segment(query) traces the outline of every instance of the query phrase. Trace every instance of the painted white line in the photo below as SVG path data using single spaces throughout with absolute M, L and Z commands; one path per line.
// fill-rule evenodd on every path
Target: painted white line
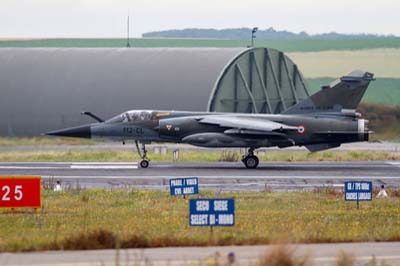
M 101 169 L 138 169 L 138 166 L 136 165 L 72 165 L 71 164 L 70 169 L 94 169 L 92 170 Z
M 40 165 L 45 164 L 58 165 L 62 165 L 81 164 L 100 165 L 108 165 L 113 164 L 111 165 L 129 164 L 129 165 L 133 164 L 137 164 L 139 162 L 1 162 L 0 164 L 3 165 L 15 165 L 13 164 L 20 165 Z
M 360 179 L 366 179 L 366 177 L 350 176 L 343 177 L 337 176 L 319 176 L 315 177 L 303 176 L 266 176 L 268 177 L 262 176 L 214 176 L 192 175 L 174 175 L 172 174 L 167 176 L 165 175 L 153 175 L 149 176 L 139 175 L 124 176 L 106 175 L 87 175 L 81 176 L 67 175 L 63 175 L 41 176 L 44 178 L 49 178 L 51 177 L 77 179 L 88 179 L 92 178 L 105 179 L 164 179 L 186 177 L 191 176 L 196 177 L 194 176 L 204 179 L 249 179 L 272 180 L 277 180 L 275 181 L 290 179 L 306 179 L 310 180 L 315 179 L 337 179 L 341 180 Z M 374 177 L 367 177 L 372 180 L 379 179 L 396 179 L 400 180 L 400 176 L 378 176 Z
M 351 169 L 352 168 L 369 168 L 373 167 L 375 169 L 388 169 L 387 163 L 369 165 L 369 164 L 332 163 L 326 164 L 302 163 L 291 163 L 293 164 L 285 163 L 260 163 L 260 167 L 273 168 L 284 168 L 288 167 L 305 168 L 316 168 L 320 169 L 329 168 L 341 168 L 343 167 Z M 183 164 L 177 164 L 171 163 L 169 164 L 154 164 L 150 166 L 153 168 L 168 168 L 172 169 L 191 168 L 197 168 L 198 170 L 216 168 L 216 170 L 222 170 L 224 166 L 224 168 L 232 167 L 231 170 L 238 169 L 233 167 L 238 167 L 243 168 L 243 164 L 239 163 L 213 163 L 197 164 L 189 163 L 185 165 Z
M 51 170 L 58 169 L 69 169 L 69 167 L 63 167 L 51 166 L 47 167 L 43 166 L 0 166 L 0 169 L 6 169 L 21 170 L 25 169 L 34 170 L 36 169 L 41 170 L 48 170 L 53 169 Z
M 207 187 L 224 186 L 226 187 L 231 185 L 235 187 L 258 186 L 265 187 L 266 184 L 269 187 L 276 187 L 280 188 L 293 187 L 311 187 L 320 188 L 335 187 L 342 188 L 345 186 L 342 184 L 331 185 L 329 184 L 308 184 L 302 183 L 290 184 L 274 183 L 276 184 L 255 183 L 234 183 L 230 184 L 224 183 L 211 183 L 207 184 L 199 184 L 200 187 Z M 144 186 L 163 186 L 161 185 L 141 185 Z M 170 186 L 168 185 L 164 185 L 168 187 Z
M 112 265 L 116 262 L 114 261 L 116 260 L 105 263 L 101 261 L 99 262 L 93 262 L 95 261 L 89 262 L 64 262 L 60 263 L 56 262 L 45 263 L 35 264 L 30 263 L 28 264 L 19 264 L 21 263 L 15 264 L 5 264 L 5 266 L 20 266 L 24 265 L 35 266 L 84 266 L 103 265 Z
M 316 166 L 320 167 L 341 166 L 370 166 L 371 163 L 378 167 L 383 166 L 386 164 L 400 164 L 400 161 L 356 161 L 344 162 L 326 161 L 324 162 L 262 162 L 262 165 L 273 166 L 286 166 L 290 165 L 303 166 Z M 136 164 L 139 162 L 75 162 L 71 162 L 65 161 L 67 162 L 0 162 L 0 165 L 32 165 L 45 164 L 56 165 L 85 164 L 100 165 L 107 164 L 105 165 L 112 164 L 118 165 L 123 164 Z M 182 165 L 186 164 L 190 166 L 195 166 L 210 165 L 214 166 L 229 165 L 243 165 L 239 162 L 188 162 L 186 163 L 182 162 L 176 163 L 172 162 L 170 163 L 161 162 L 152 166 L 161 167 L 173 167 Z
M 79 266 L 102 265 L 113 265 L 115 262 L 115 260 L 105 261 L 100 260 L 100 262 L 93 261 L 79 262 L 51 262 L 36 264 L 28 263 L 30 264 L 4 264 L 10 266 L 19 266 L 23 265 L 38 266 L 45 266 L 49 265 L 58 266 Z M 206 257 L 195 259 L 193 258 L 186 260 L 179 259 L 175 258 L 173 259 L 169 258 L 163 259 L 149 259 L 150 265 L 168 265 L 177 266 L 194 264 L 198 264 L 208 258 Z M 396 261 L 400 259 L 400 256 L 396 255 L 380 255 L 376 256 L 355 256 L 356 261 L 368 261 L 374 258 L 379 261 L 386 260 L 392 261 Z M 315 257 L 310 259 L 316 263 L 321 262 L 333 262 L 337 260 L 337 256 L 328 256 L 322 257 Z M 239 264 L 245 265 L 249 265 L 257 263 L 257 259 L 253 258 L 240 258 L 238 260 Z M 142 261 L 139 261 L 139 264 L 142 264 Z M 390 265 L 394 265 L 391 262 Z M 179 249 L 176 251 L 179 252 Z
M 24 170 L 55 170 L 76 169 L 94 169 L 92 170 L 101 169 L 138 169 L 137 165 L 130 163 L 132 164 L 116 164 L 118 165 L 110 164 L 78 164 L 53 166 L 44 166 L 36 165 L 38 166 L 33 165 L 29 166 L 21 166 L 17 165 L 13 166 L 9 165 L 5 166 L 4 165 L 0 165 L 0 169 Z
M 400 167 L 400 162 L 398 161 L 390 161 L 386 162 L 386 163 L 391 165 Z
M 360 261 L 361 260 L 370 260 L 374 258 L 379 261 L 380 260 L 396 260 L 400 259 L 400 256 L 396 255 L 390 256 L 392 255 L 385 255 L 381 256 L 360 256 L 356 257 L 356 260 Z M 318 258 L 313 258 L 314 261 L 321 261 L 319 262 L 328 261 L 336 261 L 337 259 L 337 257 L 316 257 Z
M 188 260 L 176 259 L 171 259 L 152 259 L 148 260 L 142 259 L 138 261 L 136 259 L 134 262 L 139 265 L 144 265 L 163 266 L 167 265 L 174 266 L 195 265 L 199 265 L 202 259 L 192 259 Z M 100 261 L 80 262 L 60 262 L 62 263 L 55 262 L 35 264 L 30 263 L 28 264 L 5 264 L 5 266 L 20 266 L 24 265 L 35 266 L 82 266 L 105 265 L 115 265 L 115 259 L 110 261 L 106 261 L 98 260 Z M 248 265 L 252 261 L 256 262 L 256 259 L 240 259 L 241 265 Z M 121 264 L 129 263 L 129 261 L 125 263 L 123 259 L 121 259 Z M 207 258 L 203 258 L 203 260 L 205 259 Z
M 83 176 L 65 175 L 67 176 L 59 175 L 50 175 L 52 176 L 46 175 L 42 175 L 42 178 L 56 178 L 63 179 L 61 178 L 76 179 L 82 179 L 91 178 L 96 179 L 94 178 L 105 179 L 134 179 L 139 177 L 141 176 Z M 152 179 L 156 179 L 159 177 L 155 177 Z
M 65 164 L 80 165 L 130 165 L 137 164 L 137 162 L 70 162 L 72 163 L 67 163 Z

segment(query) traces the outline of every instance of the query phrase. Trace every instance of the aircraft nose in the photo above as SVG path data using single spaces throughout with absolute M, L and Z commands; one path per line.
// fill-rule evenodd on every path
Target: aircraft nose
M 91 129 L 90 125 L 82 125 L 84 126 L 80 126 L 63 129 L 49 132 L 44 133 L 47 135 L 57 136 L 66 137 L 72 137 L 87 138 L 91 138 Z

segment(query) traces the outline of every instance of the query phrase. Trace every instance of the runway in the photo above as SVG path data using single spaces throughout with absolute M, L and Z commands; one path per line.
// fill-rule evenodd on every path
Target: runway
M 116 250 L 65 251 L 30 252 L 28 253 L 4 253 L 0 254 L 0 264 L 6 266 L 22 266 L 26 265 L 35 266 L 70 266 L 77 265 L 81 266 L 102 265 L 143 265 L 164 266 L 168 265 L 172 266 L 189 265 L 207 265 L 211 264 L 209 259 L 215 257 L 218 251 L 220 265 L 226 265 L 227 253 L 234 252 L 237 263 L 234 265 L 256 265 L 256 260 L 262 255 L 274 248 L 273 246 L 228 246 L 226 247 L 200 247 L 133 249 L 119 250 L 119 264 L 116 259 L 117 255 Z M 400 257 L 399 252 L 400 246 L 400 242 L 382 242 L 380 243 L 349 243 L 327 244 L 302 244 L 293 246 L 295 249 L 295 256 L 304 256 L 308 254 L 312 265 L 320 266 L 335 265 L 336 258 L 339 252 L 343 251 L 354 256 L 358 265 L 367 265 L 372 259 L 374 255 L 378 266 L 383 261 L 388 265 L 400 265 Z
M 0 163 L 0 175 L 40 175 L 45 180 L 61 180 L 63 186 L 70 187 L 79 186 L 85 188 L 99 188 L 103 189 L 124 188 L 157 189 L 167 189 L 169 179 L 175 177 L 183 177 L 194 176 L 199 177 L 200 188 L 213 190 L 236 191 L 259 191 L 269 189 L 276 191 L 307 190 L 325 186 L 342 186 L 344 181 L 353 179 L 372 180 L 375 185 L 384 184 L 389 187 L 400 187 L 400 161 L 352 161 L 350 162 L 277 162 L 261 163 L 258 169 L 247 169 L 240 163 L 217 162 L 213 163 L 151 163 L 150 167 L 146 169 L 139 168 L 137 163 L 132 162 L 112 163 L 53 162 L 35 163 L 22 163 L 16 162 Z

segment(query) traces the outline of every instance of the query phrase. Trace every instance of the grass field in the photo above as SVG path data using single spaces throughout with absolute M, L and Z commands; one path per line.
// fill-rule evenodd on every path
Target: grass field
M 3 162 L 96 162 L 136 162 L 141 159 L 137 154 L 131 151 L 106 150 L 78 151 L 80 150 L 62 151 L 49 151 L 0 151 L 0 161 Z M 260 161 L 284 161 L 288 162 L 303 161 L 338 161 L 361 160 L 400 160 L 400 154 L 393 154 L 385 152 L 347 151 L 328 151 L 313 153 L 306 151 L 269 151 L 257 153 Z M 239 162 L 241 158 L 240 152 L 230 151 L 201 152 L 189 151 L 180 151 L 178 162 L 216 162 L 220 161 Z M 149 157 L 152 161 L 159 162 L 169 162 L 173 161 L 173 156 L 172 152 L 162 155 L 156 154 L 149 152 Z
M 386 78 L 400 78 L 400 49 L 369 49 L 371 50 L 341 51 L 337 50 L 333 51 L 290 53 L 288 55 L 299 67 L 301 71 L 306 78 L 333 77 L 339 77 L 347 74 L 356 69 L 362 69 L 374 73 L 377 79 Z
M 269 47 L 278 49 L 287 52 L 291 52 L 296 51 L 301 52 L 335 50 L 352 50 L 382 48 L 400 48 L 400 38 L 391 38 L 350 39 L 328 40 L 315 39 L 293 40 L 256 40 L 255 45 L 259 47 Z M 72 39 L 46 39 L 28 40 L 6 40 L 0 41 L 0 47 L 126 47 L 126 39 Z M 141 38 L 131 40 L 131 47 L 246 47 L 251 43 L 247 40 L 229 40 L 207 39 L 152 39 Z
M 41 137 L 0 137 L 0 146 L 9 146 L 7 147 L 14 146 L 44 146 L 67 145 L 93 145 L 100 140 L 95 141 L 90 139 L 68 138 L 63 138 Z
M 384 78 L 377 78 L 375 81 L 371 82 L 363 98 L 363 102 L 376 103 L 394 105 L 400 105 L 400 79 Z M 311 94 L 319 90 L 320 90 L 321 85 L 327 85 L 337 78 L 317 78 L 315 79 L 307 79 L 307 83 Z
M 222 193 L 219 197 L 236 199 L 235 228 L 217 228 L 211 233 L 209 228 L 191 228 L 188 224 L 188 201 L 182 198 L 172 198 L 165 192 L 128 190 L 120 191 L 106 191 L 98 190 L 82 191 L 76 190 L 59 193 L 45 190 L 42 194 L 42 208 L 36 215 L 30 210 L 18 210 L 13 213 L 8 210 L 0 210 L 0 251 L 19 251 L 51 249 L 85 249 L 145 247 L 262 244 L 280 241 L 296 243 L 375 241 L 400 241 L 400 212 L 398 207 L 400 203 L 399 193 L 389 191 L 393 198 L 361 203 L 358 211 L 354 202 L 344 202 L 342 193 L 331 189 L 310 192 L 282 193 L 261 192 L 257 193 Z M 213 192 L 202 192 L 201 197 L 216 197 Z

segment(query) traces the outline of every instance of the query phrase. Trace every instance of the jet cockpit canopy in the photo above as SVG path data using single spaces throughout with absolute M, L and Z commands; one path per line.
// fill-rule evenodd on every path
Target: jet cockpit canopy
M 128 111 L 118 115 L 106 121 L 106 123 L 125 123 L 143 121 L 151 121 L 152 117 L 153 111 L 145 110 L 131 110 L 133 111 Z

